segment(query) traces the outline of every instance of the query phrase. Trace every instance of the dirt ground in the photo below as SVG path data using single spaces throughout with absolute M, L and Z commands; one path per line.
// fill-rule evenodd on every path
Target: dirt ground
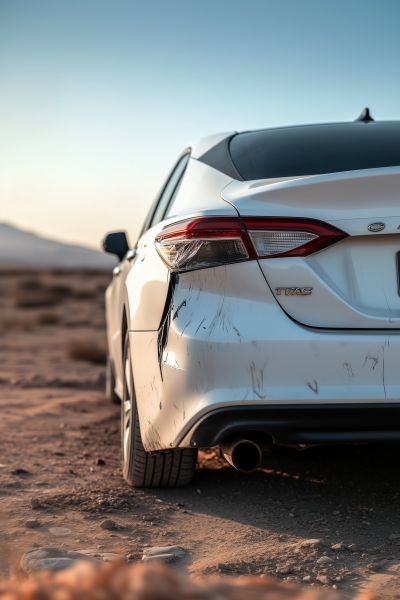
M 105 349 L 104 292 L 110 275 L 93 271 L 70 271 L 14 272 L 0 271 L 0 573 L 7 576 L 11 557 L 40 546 L 55 546 L 74 550 L 123 554 L 131 563 L 141 559 L 145 546 L 180 545 L 187 554 L 171 566 L 178 571 L 198 576 L 216 573 L 231 575 L 264 574 L 314 587 L 334 585 L 350 597 L 363 590 L 377 591 L 382 599 L 400 598 L 400 517 L 399 494 L 400 447 L 391 445 L 329 446 L 299 451 L 275 448 L 264 456 L 262 468 L 249 475 L 238 473 L 219 457 L 218 449 L 200 452 L 198 467 L 191 485 L 183 489 L 135 490 L 123 483 L 120 467 L 119 407 L 108 403 L 105 396 Z M 103 530 L 99 524 L 107 517 L 118 523 L 114 531 Z M 39 527 L 26 528 L 25 521 L 37 518 Z M 31 508 L 31 497 L 39 498 L 40 508 Z M 333 559 L 327 564 L 316 563 L 323 556 Z M 303 545 L 310 538 L 321 542 Z

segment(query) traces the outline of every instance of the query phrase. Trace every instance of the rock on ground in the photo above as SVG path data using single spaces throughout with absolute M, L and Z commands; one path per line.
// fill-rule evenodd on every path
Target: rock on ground
M 278 574 L 288 574 L 292 573 L 292 569 L 291 568 L 286 566 L 287 567 L 277 567 L 276 572 Z
M 142 558 L 143 562 L 148 562 L 154 560 L 161 560 L 168 563 L 173 562 L 175 558 L 179 558 L 185 555 L 185 551 L 183 548 L 175 546 L 167 546 L 165 547 L 156 547 L 148 548 L 144 549 Z
M 307 539 L 309 540 L 305 540 L 302 542 L 300 544 L 301 547 L 315 547 L 323 545 L 323 541 L 320 539 Z
M 111 530 L 109 531 L 116 529 L 116 523 L 111 519 L 106 519 L 102 521 L 100 525 L 101 528 L 107 530 Z
M 56 536 L 61 536 L 61 537 L 69 535 L 71 532 L 71 530 L 67 528 L 63 527 L 51 527 L 50 529 L 49 527 L 50 534 L 51 533 Z
M 40 524 L 38 520 L 36 519 L 29 519 L 25 522 L 25 526 L 28 528 L 34 528 L 39 526 Z
M 77 560 L 86 560 L 98 563 L 99 561 L 85 554 L 77 552 L 70 552 L 64 549 L 52 547 L 43 547 L 26 552 L 22 557 L 21 562 L 21 567 L 24 572 L 28 574 L 39 570 L 46 569 L 60 570 L 71 567 Z

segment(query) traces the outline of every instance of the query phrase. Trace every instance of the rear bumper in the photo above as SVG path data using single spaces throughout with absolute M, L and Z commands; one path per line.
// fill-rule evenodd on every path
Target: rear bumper
M 373 404 L 324 404 L 302 405 L 239 406 L 216 409 L 199 420 L 190 432 L 190 446 L 198 448 L 216 446 L 230 433 L 249 431 L 261 431 L 269 434 L 277 444 L 321 444 L 344 443 L 379 443 L 400 441 L 400 403 L 375 403 Z
M 279 307 L 255 261 L 190 272 L 180 275 L 173 294 L 173 309 L 162 331 L 130 331 L 133 370 L 143 445 L 147 451 L 190 447 L 191 433 L 205 417 L 223 409 L 227 422 L 236 421 L 236 409 L 255 415 L 252 427 L 270 432 L 278 443 L 317 443 L 381 441 L 397 439 L 398 410 L 392 415 L 390 407 L 400 405 L 400 332 L 312 330 L 295 323 Z M 378 427 L 374 421 L 389 404 L 383 427 Z M 213 435 L 197 444 L 204 447 L 219 443 Z M 307 296 L 299 296 L 293 300 L 307 301 Z M 370 413 L 368 407 L 379 407 Z M 239 423 L 238 430 L 247 425 Z M 366 423 L 366 414 L 372 415 Z

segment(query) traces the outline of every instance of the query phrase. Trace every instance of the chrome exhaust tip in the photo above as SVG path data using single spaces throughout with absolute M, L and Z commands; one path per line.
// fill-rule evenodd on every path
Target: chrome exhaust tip
M 235 469 L 242 472 L 249 473 L 257 469 L 261 463 L 262 457 L 262 453 L 260 447 L 255 443 L 249 440 L 244 439 L 240 435 L 232 434 L 223 440 L 220 445 L 220 449 L 223 456 Z

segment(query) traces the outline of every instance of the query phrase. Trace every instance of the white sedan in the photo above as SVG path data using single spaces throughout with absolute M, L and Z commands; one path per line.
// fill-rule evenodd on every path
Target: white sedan
M 132 486 L 154 487 L 187 485 L 194 473 L 198 448 L 218 446 L 234 468 L 247 472 L 259 467 L 264 444 L 288 445 L 303 449 L 316 444 L 400 441 L 400 122 L 374 122 L 366 108 L 355 122 L 279 128 L 218 134 L 198 141 L 183 151 L 147 216 L 139 239 L 132 249 L 124 232 L 107 234 L 103 244 L 105 250 L 118 255 L 120 261 L 106 294 L 108 347 L 108 395 L 121 403 L 123 477 Z

